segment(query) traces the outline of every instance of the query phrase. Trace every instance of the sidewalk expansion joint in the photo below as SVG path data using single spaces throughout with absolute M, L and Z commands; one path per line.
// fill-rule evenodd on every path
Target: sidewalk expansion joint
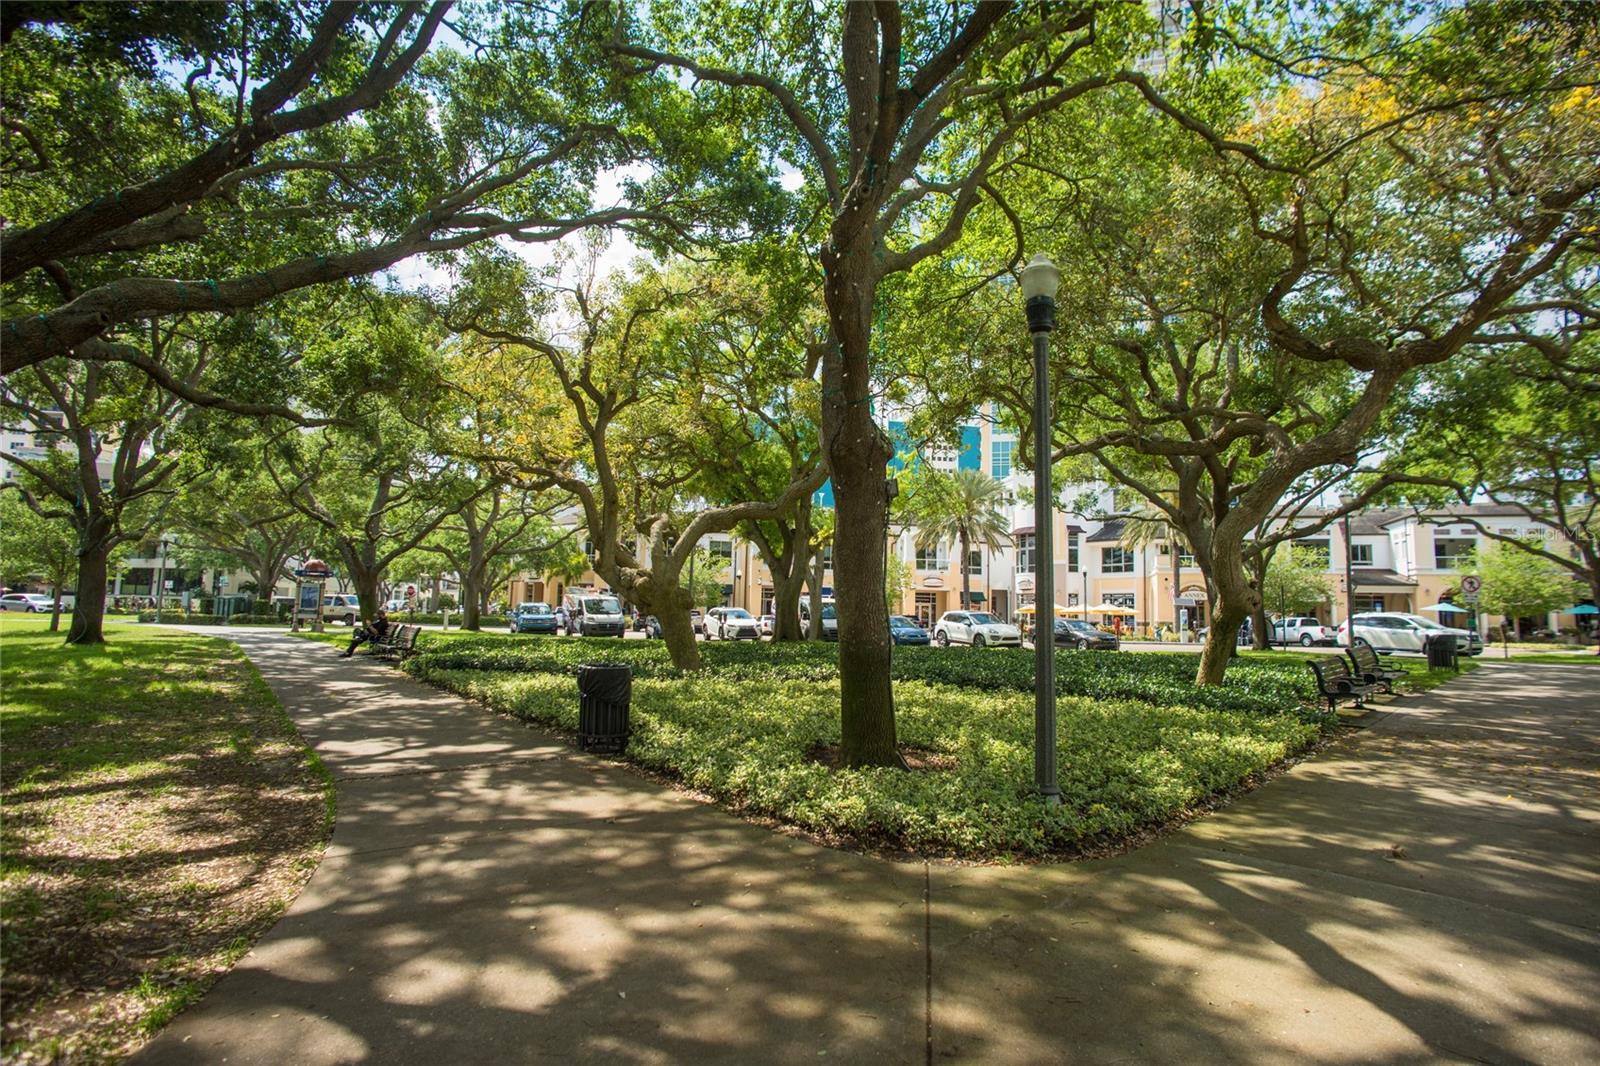
M 440 767 L 423 767 L 400 769 L 378 773 L 356 773 L 333 776 L 336 784 L 383 780 L 403 777 L 445 774 L 460 771 L 568 760 L 573 758 L 574 754 L 557 752 L 535 754 L 473 763 L 469 763 Z

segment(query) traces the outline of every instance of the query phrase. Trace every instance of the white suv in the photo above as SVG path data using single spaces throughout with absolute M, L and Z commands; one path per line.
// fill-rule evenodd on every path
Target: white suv
M 716 639 L 731 640 L 748 639 L 758 641 L 761 635 L 759 621 L 743 608 L 731 607 L 718 607 L 710 610 L 705 617 L 704 626 L 705 636 L 708 641 Z
M 1468 655 L 1476 655 L 1482 652 L 1482 640 L 1475 632 L 1447 627 L 1432 619 L 1417 615 L 1401 613 L 1366 613 L 1354 615 L 1354 638 L 1364 641 L 1380 652 L 1424 652 L 1428 637 L 1439 634 L 1448 634 L 1456 637 L 1458 653 Z M 1348 622 L 1341 624 L 1338 631 L 1338 643 L 1346 644 Z
M 341 621 L 353 627 L 362 615 L 358 596 L 354 594 L 325 595 L 322 608 L 322 618 L 324 622 Z
M 1316 618 L 1307 616 L 1282 619 L 1272 624 L 1271 643 L 1297 642 L 1307 647 L 1317 644 L 1333 645 L 1337 640 L 1337 631 L 1323 624 Z
M 1004 623 L 986 612 L 953 611 L 944 613 L 936 624 L 932 635 L 934 643 L 944 648 L 953 643 L 971 645 L 975 647 L 996 646 L 1021 647 L 1021 635 L 1018 627 Z
M 0 611 L 19 611 L 27 613 L 43 612 L 51 610 L 53 601 L 50 596 L 34 593 L 9 593 L 0 597 Z

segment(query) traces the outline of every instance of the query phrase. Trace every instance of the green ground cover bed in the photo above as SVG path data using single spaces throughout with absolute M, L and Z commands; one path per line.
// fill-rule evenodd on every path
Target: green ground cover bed
M 1197 809 L 1310 745 L 1322 731 L 1319 722 L 1291 714 L 1269 715 L 1138 701 L 1070 697 L 1060 700 L 1059 779 L 1065 802 L 1059 809 L 1043 808 L 1032 791 L 1032 700 L 1027 694 L 901 681 L 896 686 L 898 732 L 914 769 L 837 769 L 830 763 L 838 738 L 838 682 L 715 674 L 697 677 L 643 676 L 634 680 L 629 757 L 747 814 L 771 817 L 831 841 L 978 859 L 1044 858 L 1102 851 Z M 576 679 L 567 673 L 460 669 L 423 664 L 419 676 L 510 715 L 575 731 L 578 711 Z
M 0 727 L 5 735 L 0 765 L 0 904 L 4 1061 L 15 1064 L 116 1062 L 195 999 L 265 931 L 298 893 L 319 860 L 332 822 L 332 779 L 305 746 L 269 689 L 235 646 L 215 638 L 147 626 L 108 624 L 108 645 L 68 648 L 38 620 L 3 615 L 0 619 Z

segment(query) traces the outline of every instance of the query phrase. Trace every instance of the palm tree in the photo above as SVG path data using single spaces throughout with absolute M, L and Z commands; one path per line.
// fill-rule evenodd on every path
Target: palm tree
M 919 487 L 908 509 L 917 526 L 917 545 L 924 549 L 952 539 L 959 544 L 962 581 L 962 609 L 969 609 L 971 601 L 969 568 L 967 564 L 973 544 L 981 545 L 987 552 L 997 551 L 1010 540 L 1009 525 L 1002 509 L 1009 499 L 1005 485 L 980 470 L 960 469 L 949 473 L 931 473 Z

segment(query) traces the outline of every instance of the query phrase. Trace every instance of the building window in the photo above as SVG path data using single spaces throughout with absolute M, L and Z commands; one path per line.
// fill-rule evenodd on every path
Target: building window
M 831 544 L 823 546 L 821 553 L 821 558 L 823 569 L 831 569 L 833 565 L 833 550 Z
M 1134 557 L 1132 552 L 1120 547 L 1101 548 L 1101 571 L 1106 574 L 1129 573 L 1134 572 Z
M 1004 478 L 1011 475 L 1013 467 L 1013 460 L 1016 441 L 1012 440 L 993 440 L 991 448 L 991 475 L 996 478 Z
M 983 571 L 983 553 L 981 549 L 974 549 L 969 552 L 966 571 L 967 575 L 981 575 Z
M 1369 566 L 1373 564 L 1373 547 L 1369 544 L 1351 544 L 1351 563 L 1358 566 L 1362 565 Z
M 710 555 L 731 561 L 733 553 L 731 540 L 727 538 L 710 538 L 707 549 Z
M 1293 548 L 1312 553 L 1316 565 L 1325 568 L 1329 566 L 1331 558 L 1329 541 L 1325 539 L 1302 539 L 1293 542 Z
M 1476 541 L 1472 538 L 1436 538 L 1434 544 L 1435 564 L 1436 568 L 1449 570 L 1460 569 L 1470 564 L 1476 549 Z
M 1016 537 L 1017 553 L 1016 571 L 1020 574 L 1033 574 L 1035 569 L 1034 558 L 1036 540 L 1034 534 L 1020 534 Z
M 1079 535 L 1068 533 L 1068 564 L 1067 568 L 1069 572 L 1075 572 L 1079 570 L 1080 554 Z
M 918 547 L 915 559 L 915 568 L 920 571 L 942 571 L 948 567 L 948 559 L 942 544 L 930 547 Z

